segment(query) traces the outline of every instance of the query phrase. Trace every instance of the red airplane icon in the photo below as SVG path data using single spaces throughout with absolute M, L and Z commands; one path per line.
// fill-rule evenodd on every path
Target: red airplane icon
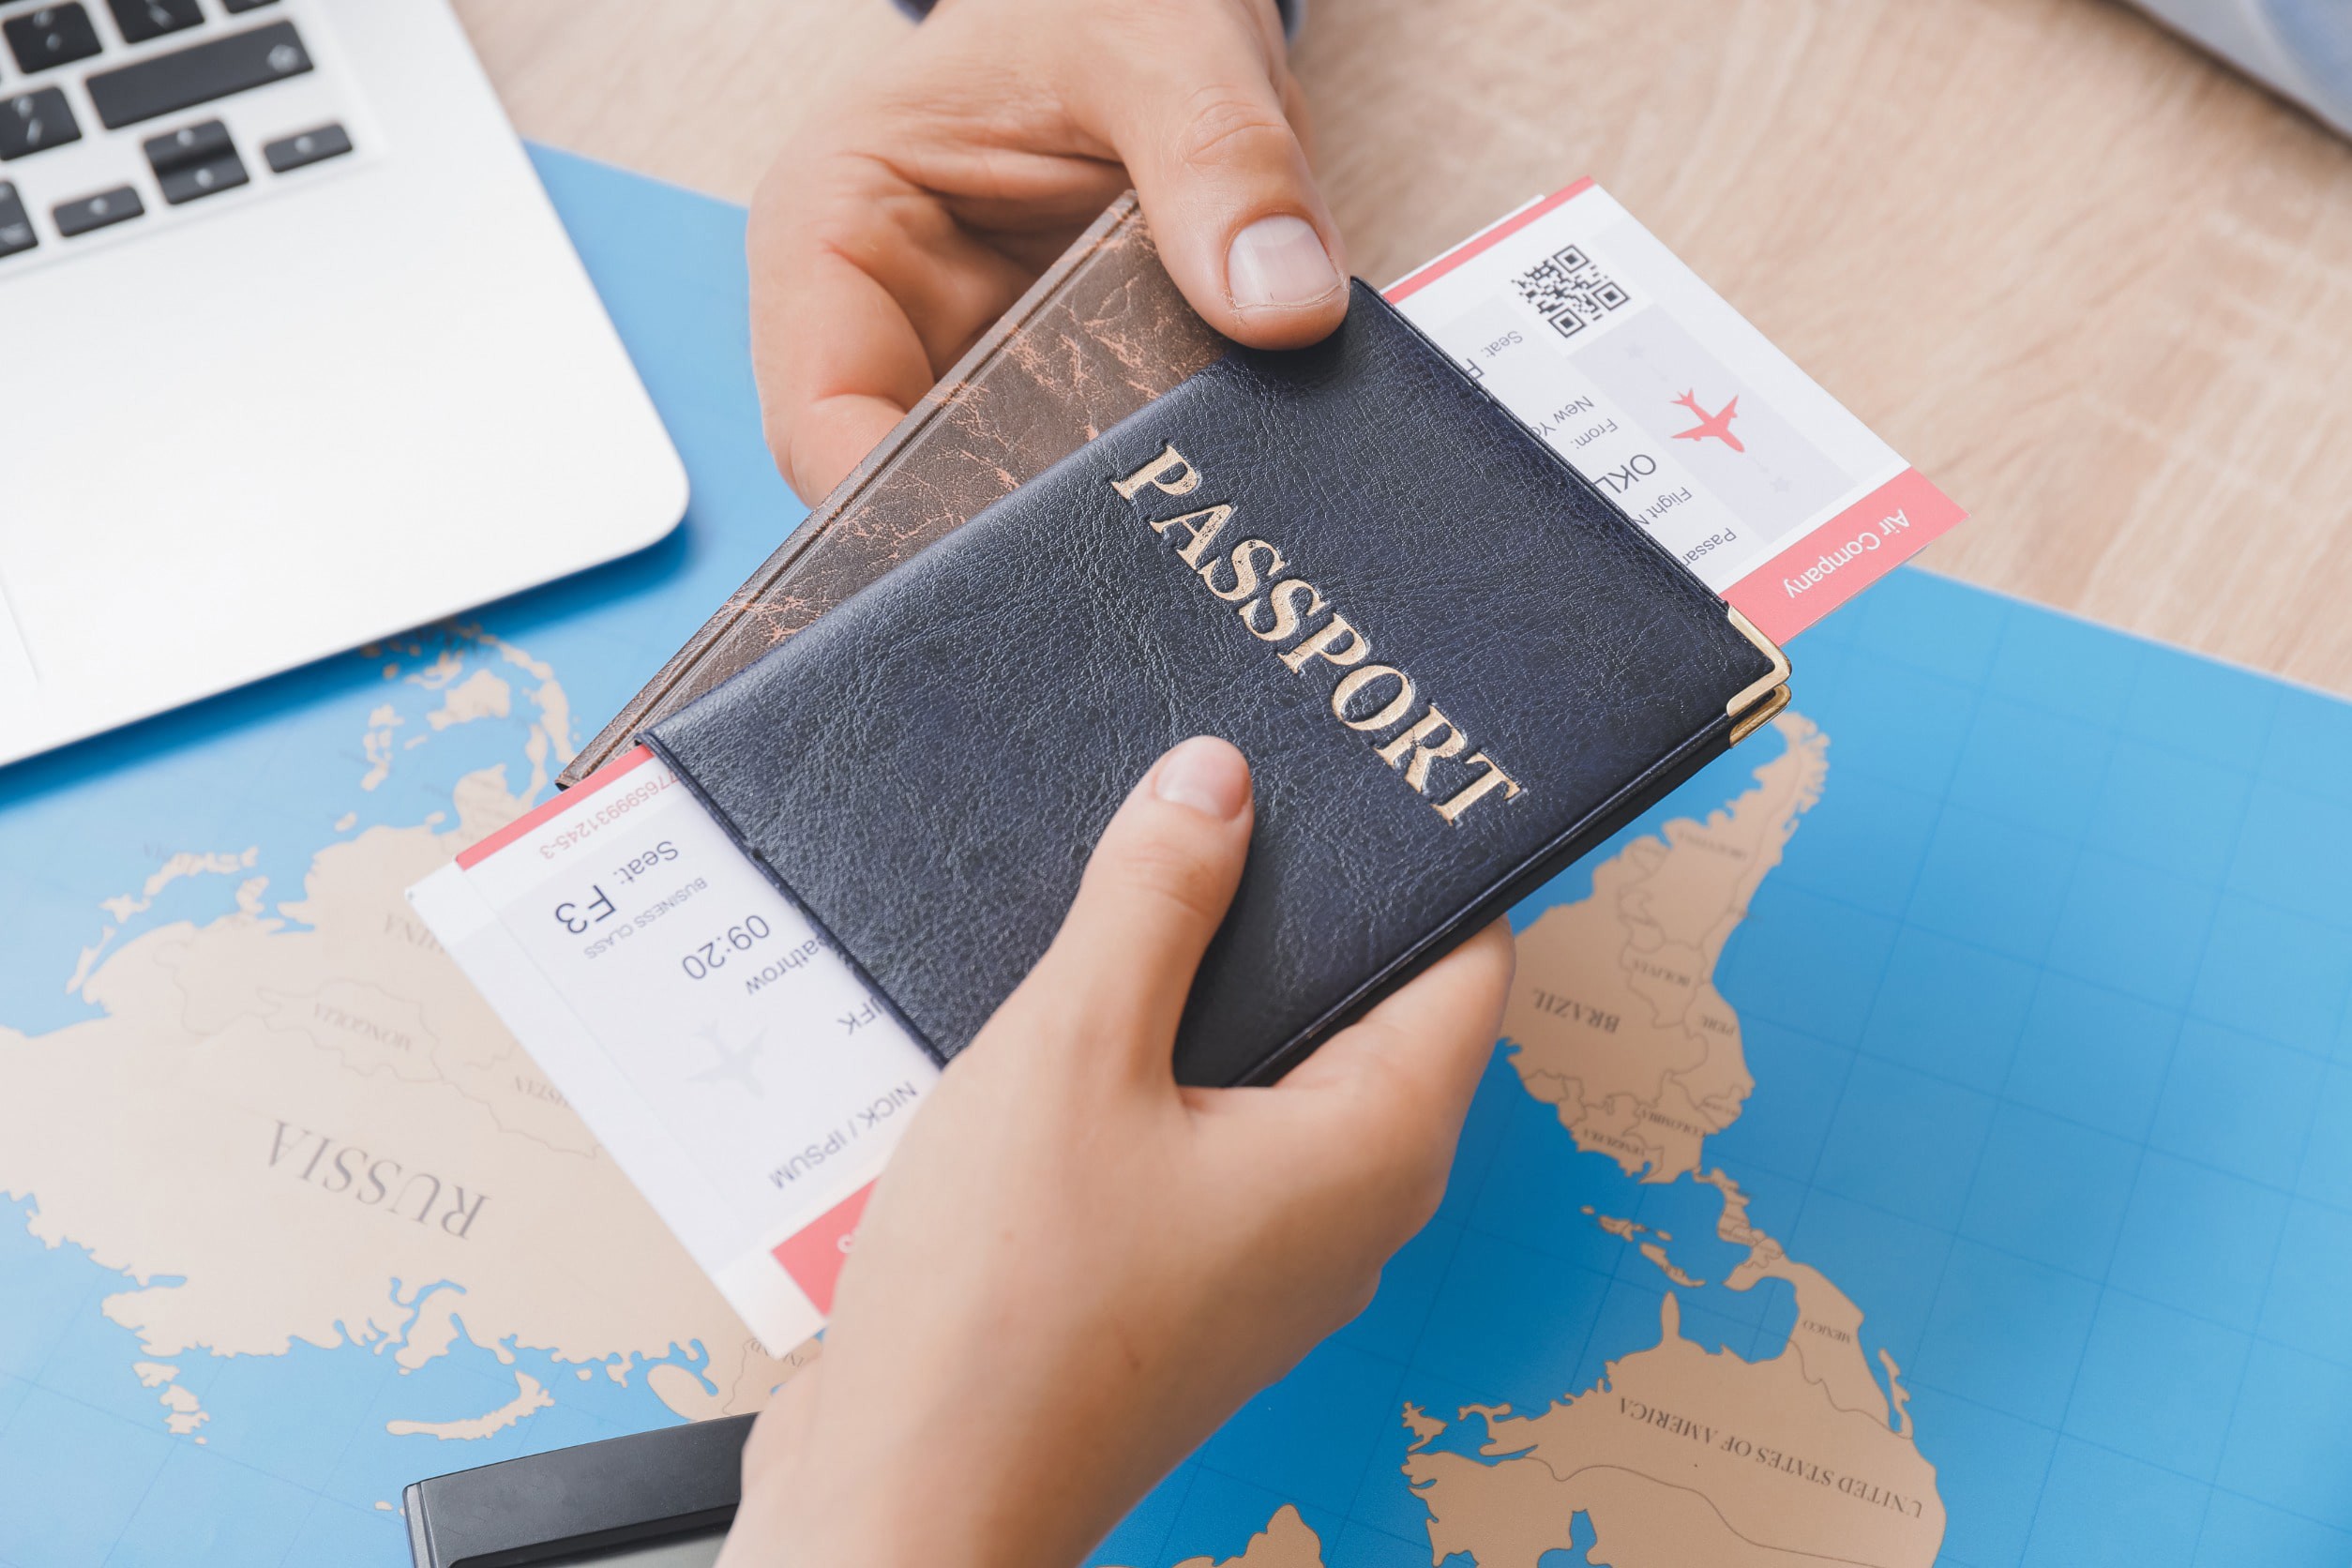
M 1718 413 L 1710 414 L 1697 402 L 1695 390 L 1686 392 L 1674 401 L 1689 410 L 1700 421 L 1695 428 L 1677 433 L 1673 438 L 1696 442 L 1710 438 L 1719 439 L 1735 452 L 1745 452 L 1744 445 L 1731 430 L 1731 422 L 1736 415 L 1738 400 L 1737 395 Z

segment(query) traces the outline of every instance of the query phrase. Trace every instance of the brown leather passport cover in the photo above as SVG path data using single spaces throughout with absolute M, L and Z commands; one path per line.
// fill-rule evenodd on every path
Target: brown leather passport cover
M 695 700 L 929 543 L 1216 359 L 1229 345 L 1194 313 L 1162 266 L 1134 196 L 1128 192 L 1106 211 L 573 760 L 557 782 L 568 787 L 628 746 L 641 731 Z

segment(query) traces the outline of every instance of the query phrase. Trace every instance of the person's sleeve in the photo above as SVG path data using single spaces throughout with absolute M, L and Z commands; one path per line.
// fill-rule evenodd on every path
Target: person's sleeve
M 1307 0 L 1274 0 L 1283 22 L 1286 36 L 1294 41 L 1302 28 Z M 894 0 L 898 8 L 918 22 L 930 11 L 937 0 Z

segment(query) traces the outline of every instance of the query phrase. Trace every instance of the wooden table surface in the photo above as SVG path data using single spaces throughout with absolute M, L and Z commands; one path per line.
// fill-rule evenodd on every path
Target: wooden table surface
M 1315 109 L 1319 173 L 1359 273 L 1383 282 L 1527 197 L 1591 173 L 1799 362 L 1975 515 L 1924 556 L 1936 569 L 2343 693 L 2352 689 L 2352 145 L 2107 0 L 1317 0 L 1296 62 Z M 460 0 L 459 8 L 521 133 L 741 202 L 804 115 L 887 54 L 910 25 L 882 0 Z

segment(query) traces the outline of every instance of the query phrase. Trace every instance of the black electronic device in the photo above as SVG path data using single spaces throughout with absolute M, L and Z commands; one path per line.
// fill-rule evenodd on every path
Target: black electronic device
M 753 1418 L 747 1415 L 697 1423 L 546 1452 L 413 1483 L 402 1495 L 416 1568 L 710 1568 L 740 1500 L 740 1458 Z

